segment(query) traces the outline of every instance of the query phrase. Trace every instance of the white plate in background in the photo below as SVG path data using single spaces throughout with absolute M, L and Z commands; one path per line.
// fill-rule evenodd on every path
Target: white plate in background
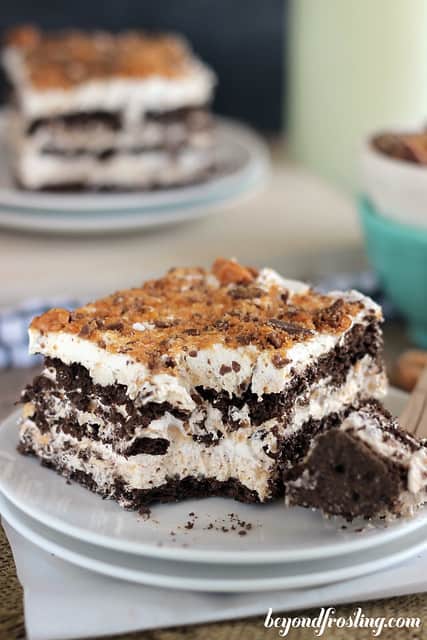
M 258 135 L 244 125 L 223 119 L 218 119 L 216 153 L 217 161 L 224 171 L 199 184 L 170 189 L 150 191 L 106 193 L 55 193 L 27 191 L 16 188 L 10 173 L 9 160 L 4 138 L 5 116 L 0 113 L 0 225 L 23 229 L 59 233 L 103 232 L 151 227 L 175 223 L 204 216 L 221 207 L 235 203 L 264 184 L 269 172 L 269 159 L 267 147 Z

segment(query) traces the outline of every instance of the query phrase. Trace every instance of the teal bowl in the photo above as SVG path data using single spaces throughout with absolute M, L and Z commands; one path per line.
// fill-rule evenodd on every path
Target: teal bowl
M 383 216 L 376 211 L 369 200 L 363 197 L 359 200 L 359 214 L 365 238 L 368 257 L 376 272 L 387 295 L 408 323 L 410 337 L 414 343 L 427 349 L 427 229 L 406 225 Z

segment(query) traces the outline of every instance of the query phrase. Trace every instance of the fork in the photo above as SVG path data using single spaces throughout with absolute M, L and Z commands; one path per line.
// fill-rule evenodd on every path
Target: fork
M 403 429 L 419 439 L 427 438 L 427 367 L 425 367 L 418 381 L 414 390 L 411 394 L 407 403 L 400 417 L 400 423 Z

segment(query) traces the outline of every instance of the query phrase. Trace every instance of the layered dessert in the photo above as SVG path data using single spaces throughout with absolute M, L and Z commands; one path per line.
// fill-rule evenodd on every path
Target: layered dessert
M 365 519 L 405 517 L 413 515 L 416 510 L 427 501 L 427 445 L 401 429 L 395 419 L 377 403 L 368 402 L 359 409 L 347 411 L 344 420 L 338 422 L 331 428 L 318 433 L 313 439 L 305 455 L 294 466 L 285 470 L 286 503 L 290 506 L 297 505 L 319 509 L 325 514 L 341 516 L 349 521 L 361 517 Z
M 8 33 L 3 54 L 3 64 L 11 88 L 10 115 L 8 127 L 16 181 L 25 189 L 149 189 L 179 185 L 200 181 L 210 175 L 214 166 L 214 135 L 210 108 L 215 82 L 213 72 L 194 55 L 186 41 L 174 35 L 150 35 L 136 31 L 113 34 L 102 32 L 87 33 L 76 31 L 45 33 L 31 27 L 20 27 Z
M 133 289 L 121 291 L 73 311 L 54 309 L 33 320 L 30 329 L 30 351 L 45 356 L 44 370 L 23 393 L 23 416 L 20 434 L 20 451 L 37 456 L 42 462 L 103 496 L 114 498 L 125 507 L 137 509 L 153 501 L 171 501 L 193 496 L 229 496 L 245 502 L 266 502 L 284 494 L 283 471 L 303 459 L 316 435 L 335 427 L 346 415 L 385 395 L 386 381 L 382 359 L 381 310 L 372 300 L 355 291 L 320 294 L 299 282 L 283 278 L 272 270 L 245 267 L 232 260 L 218 259 L 210 270 L 198 268 L 175 268 L 163 277 Z

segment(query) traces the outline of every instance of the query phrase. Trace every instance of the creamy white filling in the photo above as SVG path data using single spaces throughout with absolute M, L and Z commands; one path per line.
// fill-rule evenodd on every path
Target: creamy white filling
M 92 156 L 62 156 L 38 153 L 38 151 L 25 153 L 18 157 L 15 169 L 18 178 L 25 187 L 35 189 L 48 185 L 78 183 L 89 186 L 100 186 L 139 187 L 162 186 L 178 184 L 196 179 L 213 165 L 213 156 L 211 150 L 186 148 L 174 154 L 161 150 L 144 151 L 138 154 L 123 153 L 102 160 Z
M 380 400 L 387 394 L 387 380 L 385 372 L 378 369 L 378 364 L 367 354 L 350 369 L 343 384 L 338 388 L 331 387 L 330 378 L 323 379 L 309 389 L 308 396 L 308 402 L 304 403 L 297 401 L 289 428 L 291 430 L 299 430 L 309 419 L 320 420 L 330 414 L 341 411 L 344 407 L 356 404 L 359 398 L 374 398 Z
M 261 500 L 267 499 L 269 495 L 269 481 L 274 461 L 266 455 L 263 449 L 269 442 L 269 436 L 265 439 L 253 437 L 248 440 L 235 432 L 212 447 L 195 442 L 188 436 L 180 436 L 175 432 L 166 454 L 162 455 L 141 454 L 128 458 L 113 451 L 111 445 L 85 438 L 79 440 L 62 433 L 41 433 L 31 419 L 26 419 L 21 428 L 21 436 L 30 439 L 37 454 L 46 459 L 54 458 L 69 470 L 80 470 L 90 474 L 101 489 L 112 485 L 116 479 L 122 479 L 130 489 L 149 489 L 160 486 L 176 475 L 182 478 L 189 476 L 211 478 L 221 481 L 236 478 L 249 489 L 257 492 Z M 90 457 L 87 461 L 79 457 L 79 451 L 88 451 Z M 63 448 L 66 441 L 75 447 L 76 451 L 71 452 Z
M 408 476 L 408 490 L 412 493 L 416 494 L 422 490 L 426 491 L 426 500 L 427 498 L 427 451 L 423 449 L 415 453 L 412 457 L 409 463 Z
M 277 286 L 296 294 L 303 294 L 308 292 L 310 288 L 308 284 L 297 280 L 285 278 L 271 268 L 265 268 L 261 269 L 257 278 L 257 285 L 267 290 L 273 286 Z
M 44 118 L 73 112 L 104 111 L 122 111 L 127 122 L 139 121 L 146 111 L 166 111 L 186 107 L 204 105 L 210 101 L 216 81 L 215 76 L 210 69 L 194 57 L 189 65 L 188 74 L 172 79 L 164 76 L 152 76 L 141 79 L 118 77 L 105 80 L 93 80 L 78 84 L 69 89 L 57 89 L 39 90 L 31 84 L 20 50 L 9 46 L 3 53 L 3 63 L 16 92 L 20 109 L 27 119 Z

